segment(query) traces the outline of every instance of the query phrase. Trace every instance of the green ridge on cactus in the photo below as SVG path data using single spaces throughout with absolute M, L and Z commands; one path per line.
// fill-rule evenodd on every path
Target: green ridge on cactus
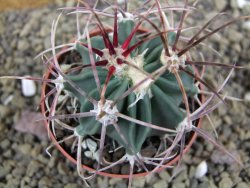
M 118 101 L 117 108 L 119 112 L 126 115 L 139 120 L 175 130 L 179 123 L 183 121 L 186 116 L 184 110 L 179 107 L 182 102 L 182 94 L 175 76 L 171 72 L 166 72 L 155 82 L 150 87 L 150 91 L 132 107 L 128 108 L 128 106 L 134 102 L 136 98 L 135 93 L 132 93 L 122 100 Z M 140 152 L 143 142 L 149 137 L 156 134 L 164 134 L 163 132 L 157 131 L 151 129 L 120 118 L 118 118 L 118 124 L 127 141 L 129 142 L 129 146 L 125 144 L 121 137 L 112 124 L 107 127 L 107 135 L 115 140 L 126 149 L 127 154 L 134 154 Z M 144 65 L 143 67 L 146 72 L 151 73 L 162 66 L 160 60 L 160 56 L 163 48 L 161 39 L 158 37 L 144 43 L 132 52 L 131 56 L 139 55 L 147 49 L 147 51 L 144 56 Z M 83 70 L 76 75 L 68 75 L 68 78 L 75 82 L 78 86 L 92 97 L 98 101 L 100 98 L 91 67 Z M 108 84 L 106 93 L 105 94 L 106 99 L 114 101 L 126 91 L 132 84 L 131 80 L 125 77 L 112 76 Z M 80 118 L 80 123 L 76 130 L 78 134 L 83 136 L 90 135 L 99 134 L 102 126 L 100 122 L 95 119 L 95 117 L 90 117 L 86 118 Z M 88 112 L 94 109 L 94 106 L 83 96 L 82 96 L 73 88 L 69 84 L 65 83 L 65 88 L 78 98 L 81 104 L 80 112 Z M 119 22 L 119 44 L 123 43 L 129 35 L 134 27 L 133 21 L 129 20 L 125 21 Z M 194 83 L 194 79 L 185 73 L 179 72 L 180 76 L 184 85 L 187 95 L 192 96 L 196 95 L 198 91 Z M 75 49 L 81 54 L 83 64 L 91 64 L 90 62 L 88 49 L 78 44 Z M 102 50 L 105 48 L 102 36 L 91 37 L 91 43 L 92 47 Z M 103 86 L 108 72 L 104 67 L 97 67 L 97 72 L 100 80 L 101 86 Z M 169 45 L 173 44 L 176 34 L 173 32 L 168 32 L 168 39 Z M 133 37 L 132 44 L 139 40 L 137 37 Z M 192 68 L 187 66 L 187 67 L 192 72 Z M 99 58 L 94 57 L 96 61 Z

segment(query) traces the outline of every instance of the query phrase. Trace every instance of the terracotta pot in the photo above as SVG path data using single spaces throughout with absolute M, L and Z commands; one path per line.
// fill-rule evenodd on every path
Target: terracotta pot
M 44 120 L 44 123 L 47 130 L 51 139 L 59 151 L 69 160 L 76 165 L 77 163 L 76 159 L 74 158 L 68 153 L 65 150 L 58 142 L 54 136 L 55 135 L 51 132 L 49 124 L 47 120 Z M 129 174 L 114 174 L 103 172 L 97 172 L 97 174 L 108 177 L 117 178 L 129 178 Z M 163 166 L 158 169 L 157 172 L 159 172 L 172 165 L 175 163 L 177 163 L 180 158 L 180 155 L 178 155 L 175 157 Z M 197 135 L 196 133 L 192 133 L 191 137 L 183 152 L 183 154 L 187 153 L 196 139 Z M 42 84 L 41 96 L 42 100 L 45 97 L 47 88 L 49 86 L 45 83 Z M 133 177 L 140 177 L 145 176 L 151 172 L 142 172 L 144 173 L 133 174 Z M 86 170 L 92 172 L 96 171 L 96 170 L 90 167 L 83 164 L 82 167 Z M 41 108 L 42 114 L 46 115 L 45 114 L 46 110 L 45 102 L 41 103 Z M 47 71 L 44 78 L 46 79 L 50 78 L 52 72 L 48 71 Z M 198 120 L 197 125 L 198 128 L 201 128 L 202 122 L 202 118 Z M 90 36 L 94 36 L 98 35 L 98 31 L 94 30 L 91 34 Z M 204 97 L 205 96 L 201 95 L 200 98 L 203 104 L 204 101 Z M 142 33 L 145 33 L 145 29 L 142 29 L 138 32 Z M 197 75 L 198 74 L 199 74 L 197 70 L 195 70 Z M 107 31 L 112 31 L 109 29 L 107 29 Z

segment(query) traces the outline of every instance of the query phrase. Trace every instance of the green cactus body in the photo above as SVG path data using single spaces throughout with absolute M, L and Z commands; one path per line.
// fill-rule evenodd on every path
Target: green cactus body
M 125 98 L 117 103 L 117 110 L 121 113 L 136 119 L 139 120 L 175 130 L 179 124 L 183 121 L 186 116 L 185 110 L 180 108 L 183 98 L 177 81 L 174 75 L 167 71 L 154 82 L 150 84 L 148 88 L 144 88 L 146 92 L 141 99 L 135 103 L 138 93 L 133 92 Z M 136 124 L 120 118 L 119 117 L 117 123 L 121 131 L 129 143 L 129 146 L 125 144 L 121 137 L 117 132 L 113 125 L 107 126 L 107 135 L 115 140 L 126 149 L 127 154 L 134 154 L 140 152 L 142 145 L 147 138 L 155 134 L 159 135 L 164 133 L 162 132 L 153 130 L 150 128 Z M 161 67 L 160 56 L 163 49 L 162 42 L 159 36 L 149 41 L 145 42 L 136 49 L 130 55 L 132 59 L 142 54 L 141 59 L 143 63 L 142 69 L 147 72 L 151 73 Z M 100 95 L 97 89 L 91 66 L 83 70 L 79 73 L 75 75 L 68 75 L 68 78 L 75 82 L 78 86 L 92 97 L 98 101 L 100 100 Z M 105 97 L 108 100 L 114 101 L 126 91 L 126 90 L 134 85 L 133 80 L 124 74 L 120 75 L 115 74 L 110 80 L 107 86 Z M 94 117 L 89 117 L 85 118 L 80 118 L 79 124 L 76 128 L 77 134 L 82 136 L 98 134 L 101 129 L 101 123 Z M 122 44 L 127 38 L 134 27 L 133 20 L 119 21 L 119 44 Z M 196 95 L 198 91 L 194 83 L 194 79 L 183 72 L 179 72 L 188 97 Z M 94 109 L 94 106 L 83 96 L 79 95 L 77 91 L 65 82 L 65 89 L 71 92 L 80 101 L 81 105 L 80 112 L 88 112 Z M 90 64 L 89 53 L 87 48 L 79 44 L 77 44 L 76 49 L 82 57 L 83 65 Z M 91 46 L 102 51 L 105 47 L 102 36 L 91 37 Z M 103 86 L 108 72 L 106 66 L 102 67 L 97 67 L 96 66 L 101 85 Z M 175 39 L 175 32 L 168 32 L 168 42 L 171 45 Z M 134 44 L 139 40 L 136 34 L 130 44 L 130 46 Z M 95 60 L 99 60 L 99 57 L 94 56 Z M 192 68 L 187 66 L 187 67 L 192 72 Z M 131 106 L 132 102 L 135 104 Z

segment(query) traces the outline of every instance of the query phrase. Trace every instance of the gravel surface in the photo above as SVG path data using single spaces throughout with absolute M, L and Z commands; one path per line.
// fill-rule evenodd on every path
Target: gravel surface
M 155 188 L 170 187 L 175 188 L 196 187 L 203 188 L 212 187 L 227 188 L 231 187 L 240 188 L 246 188 L 250 187 L 250 93 L 250 22 L 240 22 L 231 26 L 222 32 L 224 36 L 212 38 L 213 46 L 222 54 L 221 63 L 236 63 L 247 67 L 243 70 L 239 70 L 234 73 L 226 89 L 228 95 L 243 98 L 244 102 L 228 102 L 226 107 L 222 106 L 211 115 L 219 135 L 218 142 L 223 144 L 229 151 L 242 160 L 246 169 L 242 170 L 224 154 L 214 148 L 214 146 L 199 138 L 190 151 L 184 158 L 175 178 L 171 178 L 173 171 L 164 171 L 150 177 L 134 179 L 132 187 L 151 187 Z M 37 109 L 40 98 L 40 84 L 36 83 L 36 95 L 32 97 L 24 97 L 21 88 L 21 81 L 2 79 L 0 85 L 0 188 L 13 188 L 18 187 L 27 188 L 31 187 L 48 188 L 62 187 L 69 188 L 85 187 L 83 181 L 78 177 L 75 166 L 63 158 L 59 152 L 54 148 L 50 150 L 52 157 L 47 156 L 45 150 L 50 143 L 46 136 L 32 135 L 32 130 L 27 129 L 28 124 L 43 126 L 38 122 L 34 122 L 34 115 L 40 115 Z M 40 60 L 32 59 L 41 51 L 50 47 L 50 29 L 52 21 L 58 14 L 55 9 L 66 4 L 58 0 L 56 4 L 52 4 L 42 8 L 34 9 L 8 11 L 0 13 L 0 75 L 29 75 L 41 77 L 43 73 L 43 67 Z M 195 19 L 188 20 L 189 24 L 195 24 L 207 19 L 215 12 L 226 11 L 233 16 L 250 15 L 250 7 L 249 3 L 240 9 L 236 0 L 217 0 L 200 2 L 198 9 Z M 75 33 L 75 17 L 62 17 L 59 28 L 57 39 L 58 43 L 65 43 L 72 39 Z M 110 179 L 99 176 L 95 179 L 90 181 L 92 187 L 103 187 L 125 188 L 128 180 L 118 179 Z M 195 178 L 196 168 L 202 161 L 206 161 L 208 170 L 205 176 L 199 179 Z M 213 68 L 208 70 L 210 74 L 206 78 L 216 81 L 221 79 L 218 73 L 225 75 L 226 71 L 217 71 Z M 210 126 L 205 120 L 202 128 L 211 131 Z M 31 118 L 30 122 L 21 123 L 25 118 Z M 67 6 L 72 6 L 71 2 L 67 2 Z M 28 131 L 21 132 L 20 129 Z

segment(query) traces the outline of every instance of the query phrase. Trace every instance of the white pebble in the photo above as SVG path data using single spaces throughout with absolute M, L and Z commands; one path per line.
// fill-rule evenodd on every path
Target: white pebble
M 243 27 L 246 29 L 250 29 L 250 21 L 247 21 L 243 23 Z
M 35 95 L 36 91 L 36 86 L 34 81 L 32 80 L 23 79 L 21 80 L 21 84 L 22 94 L 26 97 L 31 97 Z
M 249 6 L 250 2 L 246 0 L 237 0 L 238 6 L 240 8 L 242 8 L 248 4 Z
M 119 0 L 117 1 L 119 5 L 120 4 L 121 4 L 125 2 L 125 0 Z
M 84 140 L 82 143 L 82 147 L 83 149 L 87 149 L 86 141 Z
M 250 92 L 247 92 L 244 97 L 244 101 L 246 102 L 250 102 Z
M 97 143 L 91 139 L 86 139 L 86 142 L 87 146 L 91 152 L 95 152 L 97 148 Z
M 84 153 L 86 157 L 87 157 L 91 159 L 93 159 L 93 153 L 90 151 L 85 151 Z
M 203 177 L 207 172 L 208 168 L 206 161 L 202 161 L 197 167 L 195 174 L 195 178 L 199 178 L 198 179 Z
M 93 153 L 93 159 L 96 159 L 94 160 L 99 161 L 99 150 L 97 150 L 97 151 Z

